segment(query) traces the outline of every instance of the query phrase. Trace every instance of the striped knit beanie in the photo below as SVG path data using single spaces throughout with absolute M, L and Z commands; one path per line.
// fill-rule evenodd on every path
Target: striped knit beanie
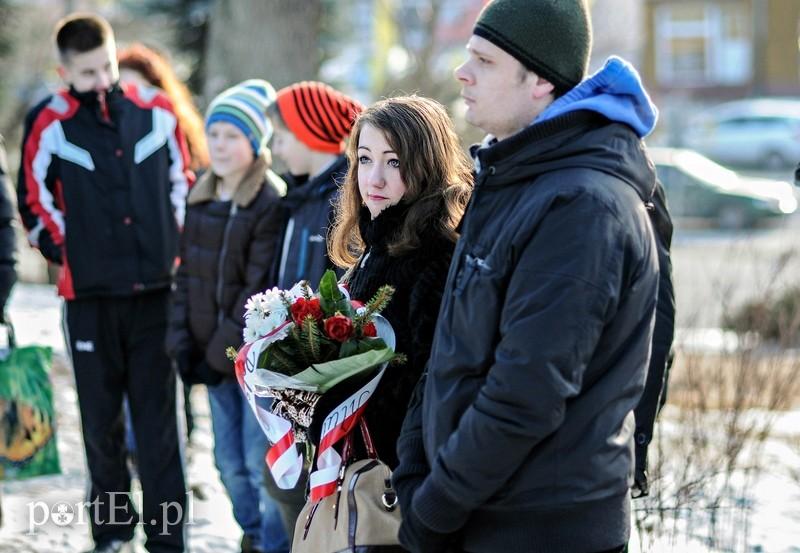
M 345 149 L 344 140 L 349 134 L 355 119 L 363 108 L 359 102 L 322 83 L 305 81 L 282 89 L 278 91 L 276 100 L 280 115 L 288 129 L 304 144 L 315 151 L 340 155 Z
M 592 33 L 589 9 L 586 0 L 493 0 L 484 7 L 476 22 L 473 33 L 491 42 L 513 56 L 528 69 L 552 83 L 559 96 L 575 87 L 584 77 L 587 70 L 592 41 Z
M 267 81 L 259 79 L 249 79 L 222 92 L 212 101 L 207 110 L 205 124 L 206 131 L 213 123 L 221 121 L 232 124 L 242 131 L 251 143 L 255 156 L 259 154 L 272 135 L 272 126 L 266 114 L 266 109 L 275 99 L 275 90 Z

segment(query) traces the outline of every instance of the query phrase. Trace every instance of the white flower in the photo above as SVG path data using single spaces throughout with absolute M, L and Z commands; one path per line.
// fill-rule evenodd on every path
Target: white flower
M 287 311 L 282 298 L 282 291 L 277 288 L 273 288 L 264 292 L 264 303 L 266 307 L 266 311 L 270 315 L 287 317 Z
M 289 323 L 282 328 L 272 336 L 273 340 L 273 343 L 282 340 L 286 338 L 294 325 L 293 323 Z
M 246 312 L 245 316 L 248 317 L 256 315 L 260 316 L 265 314 L 266 306 L 265 299 L 265 295 L 262 293 L 257 293 L 248 299 L 245 305 Z
M 259 336 L 265 336 L 268 334 L 283 322 L 283 318 L 282 318 L 271 315 L 264 318 L 254 318 L 253 328 Z
M 257 328 L 259 332 L 264 331 L 267 333 L 285 320 L 288 315 L 288 313 L 281 297 L 281 291 L 277 288 L 272 288 L 261 293 L 257 293 L 249 298 L 245 305 L 245 322 L 252 328 Z M 268 329 L 264 320 L 270 320 Z
M 280 294 L 275 287 L 275 289 L 253 296 L 248 303 L 249 308 L 244 317 L 245 329 L 248 331 L 247 336 L 255 336 L 254 341 L 269 334 L 285 322 L 289 314 L 281 299 Z
M 243 339 L 245 343 L 252 343 L 259 339 L 260 337 L 254 329 L 250 327 L 245 327 L 243 331 Z

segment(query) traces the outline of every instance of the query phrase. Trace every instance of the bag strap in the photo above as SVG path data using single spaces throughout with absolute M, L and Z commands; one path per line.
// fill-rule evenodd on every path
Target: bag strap
M 375 449 L 374 444 L 369 431 L 367 423 L 363 415 L 359 420 L 359 424 L 367 455 L 374 460 L 379 458 Z
M 367 456 L 371 459 L 379 460 L 366 420 L 363 416 L 359 418 L 359 424 L 361 435 L 365 448 Z M 343 467 L 349 464 L 353 459 L 354 452 L 355 428 L 347 434 L 344 440 L 341 457 Z
M 353 432 L 351 431 L 345 438 L 342 451 L 342 464 L 343 466 L 347 465 L 350 461 L 353 454 Z

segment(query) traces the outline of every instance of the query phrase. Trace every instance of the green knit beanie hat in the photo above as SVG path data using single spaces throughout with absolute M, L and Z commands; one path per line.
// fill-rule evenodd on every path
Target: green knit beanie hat
M 592 40 L 592 33 L 589 11 L 586 0 L 492 0 L 481 12 L 476 22 L 473 33 L 491 42 L 513 56 L 528 69 L 551 82 L 555 86 L 557 95 L 561 95 L 577 85 L 584 77 L 587 70 Z

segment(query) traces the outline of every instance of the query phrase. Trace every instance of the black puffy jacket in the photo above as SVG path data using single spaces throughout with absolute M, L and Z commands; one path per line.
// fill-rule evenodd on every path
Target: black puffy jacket
M 37 247 L 46 259 L 61 266 L 57 287 L 60 295 L 67 299 L 106 296 L 126 296 L 170 287 L 179 241 L 179 228 L 183 223 L 186 194 L 195 177 L 188 168 L 188 149 L 169 100 L 159 89 L 130 85 L 115 85 L 105 94 L 103 103 L 95 91 L 79 93 L 73 89 L 59 91 L 30 111 L 26 119 L 18 187 L 18 207 L 31 244 Z
M 449 273 L 421 400 L 411 406 L 397 447 L 401 462 L 395 476 L 401 499 L 428 528 L 443 534 L 460 533 L 464 549 L 477 553 L 546 551 L 553 553 L 605 550 L 625 543 L 629 536 L 629 490 L 633 468 L 634 410 L 645 382 L 657 298 L 658 274 L 657 250 L 647 210 L 655 187 L 655 175 L 641 141 L 630 128 L 590 112 L 577 111 L 528 127 L 514 136 L 477 152 L 481 168 Z M 424 464 L 431 468 L 427 477 L 413 472 Z
M 176 359 L 184 353 L 195 359 L 204 357 L 212 368 L 232 376 L 233 364 L 224 354 L 228 346 L 238 347 L 242 341 L 244 306 L 250 296 L 274 285 L 272 269 L 278 249 L 282 216 L 279 192 L 285 185 L 268 167 L 266 160 L 260 156 L 243 178 L 231 201 L 214 200 L 217 177 L 210 171 L 204 174 L 190 193 L 187 202 L 186 222 L 181 241 L 181 264 L 178 270 L 171 299 L 170 318 L 166 341 L 168 355 Z
M 376 219 L 371 220 L 367 209 L 362 207 L 359 228 L 367 248 L 360 264 L 355 267 L 349 279 L 349 290 L 352 298 L 367 302 L 383 284 L 395 287 L 393 298 L 383 314 L 395 330 L 397 351 L 407 356 L 407 364 L 388 367 L 374 395 L 370 400 L 365 415 L 377 451 L 383 461 L 393 468 L 397 465 L 396 447 L 401 427 L 411 395 L 423 371 L 429 356 L 442 295 L 455 244 L 432 228 L 423 233 L 424 239 L 416 250 L 397 256 L 391 256 L 386 248 L 401 226 L 408 209 L 403 203 L 385 209 Z

